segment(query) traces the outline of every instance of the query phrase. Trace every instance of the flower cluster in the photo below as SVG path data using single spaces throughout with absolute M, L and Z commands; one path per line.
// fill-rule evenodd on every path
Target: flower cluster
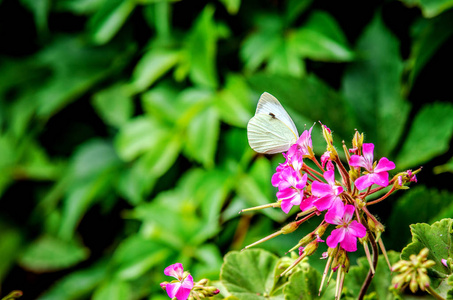
M 436 292 L 430 288 L 430 280 L 427 274 L 427 269 L 434 266 L 436 263 L 432 260 L 428 260 L 428 256 L 429 252 L 428 248 L 423 248 L 418 255 L 412 254 L 409 261 L 402 260 L 398 262 L 393 266 L 393 271 L 400 273 L 392 279 L 392 283 L 395 289 L 404 289 L 407 285 L 413 293 L 416 293 L 419 287 L 423 292 L 427 289 L 431 294 Z
M 211 286 L 207 286 L 208 281 L 207 279 L 203 279 L 195 283 L 194 282 L 192 275 L 187 272 L 184 272 L 183 267 L 181 263 L 176 263 L 169 266 L 164 270 L 164 274 L 175 278 L 177 279 L 170 282 L 162 282 L 160 285 L 167 293 L 170 298 L 172 299 L 176 298 L 178 300 L 197 299 L 211 297 L 219 293 L 219 290 L 215 287 Z
M 328 258 L 320 289 L 320 293 L 330 268 L 332 274 L 337 271 L 337 280 L 336 299 L 340 298 L 345 274 L 349 268 L 348 252 L 355 252 L 357 248 L 357 241 L 360 239 L 370 264 L 370 271 L 372 275 L 377 262 L 375 258 L 371 258 L 369 246 L 371 246 L 373 254 L 377 253 L 378 244 L 385 255 L 385 248 L 380 236 L 385 227 L 368 211 L 367 207 L 383 200 L 395 191 L 407 188 L 406 184 L 410 182 L 416 182 L 416 174 L 421 170 L 413 171 L 409 170 L 398 174 L 389 181 L 389 171 L 395 169 L 395 164 L 384 156 L 377 161 L 374 160 L 374 143 L 363 143 L 363 134 L 355 133 L 350 150 L 343 144 L 348 171 L 340 158 L 333 144 L 332 131 L 326 126 L 321 124 L 324 138 L 327 144 L 327 149 L 321 156 L 321 163 L 317 160 L 313 150 L 311 136 L 313 127 L 304 131 L 295 143 L 283 155 L 286 161 L 278 166 L 272 178 L 272 185 L 278 188 L 276 203 L 243 210 L 244 211 L 269 207 L 279 207 L 287 214 L 294 206 L 300 209 L 296 221 L 284 226 L 281 230 L 246 247 L 250 247 L 281 234 L 285 234 L 295 231 L 302 222 L 317 216 L 323 216 L 320 224 L 315 230 L 303 238 L 290 251 L 298 249 L 300 257 L 281 274 L 284 275 L 291 271 L 304 257 L 311 255 L 317 250 L 319 243 L 325 242 L 322 238 L 330 224 L 335 226 L 325 241 L 329 250 L 323 254 L 323 258 Z M 383 189 L 388 186 L 392 186 L 390 190 L 378 199 L 368 201 L 369 196 Z M 311 161 L 317 168 L 306 161 Z

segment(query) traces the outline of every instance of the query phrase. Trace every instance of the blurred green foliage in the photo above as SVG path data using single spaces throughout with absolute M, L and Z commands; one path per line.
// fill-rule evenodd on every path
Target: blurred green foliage
M 269 181 L 282 156 L 266 157 L 255 154 L 248 146 L 245 129 L 261 93 L 267 91 L 279 98 L 300 129 L 319 120 L 332 129 L 339 149 L 343 140 L 349 143 L 355 128 L 366 133 L 366 142 L 376 143 L 376 156 L 387 156 L 398 164 L 395 172 L 424 165 L 417 189 L 406 191 L 403 198 L 394 197 L 375 210 L 388 226 L 384 239 L 388 248 L 400 251 L 409 238 L 409 223 L 436 221 L 452 212 L 452 163 L 453 108 L 448 70 L 452 66 L 453 2 L 442 0 L 355 2 L 351 4 L 304 0 L 270 1 L 60 0 L 2 0 L 0 4 L 0 227 L 0 275 L 2 296 L 14 289 L 22 289 L 30 299 L 167 299 L 158 283 L 164 280 L 163 268 L 178 261 L 198 279 L 204 277 L 217 280 L 225 252 L 239 249 L 272 232 L 287 216 L 275 208 L 255 214 L 236 214 L 241 209 L 275 201 L 275 192 Z M 284 237 L 262 245 L 282 256 L 293 242 Z M 313 133 L 316 155 L 325 152 L 319 138 L 320 126 L 316 125 Z M 297 240 L 303 235 L 302 226 L 292 239 Z

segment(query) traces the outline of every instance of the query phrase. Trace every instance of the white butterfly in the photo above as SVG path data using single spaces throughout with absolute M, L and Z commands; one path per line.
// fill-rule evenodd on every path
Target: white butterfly
M 259 153 L 270 154 L 285 152 L 298 140 L 298 131 L 293 121 L 277 99 L 265 91 L 261 96 L 258 103 L 255 115 L 249 122 L 247 126 L 247 130 L 249 143 L 252 149 Z

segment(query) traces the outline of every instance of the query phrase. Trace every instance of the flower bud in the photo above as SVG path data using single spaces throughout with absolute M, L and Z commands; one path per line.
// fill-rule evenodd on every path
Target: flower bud
M 281 229 L 281 233 L 286 234 L 294 232 L 299 226 L 302 223 L 295 221 L 297 222 L 292 222 L 286 225 Z
M 165 291 L 166 289 L 166 285 L 170 282 L 165 281 L 161 283 L 160 284 L 161 288 Z
M 409 287 L 412 292 L 412 293 L 416 293 L 418 289 L 418 284 L 416 280 L 415 276 L 413 276 L 410 282 Z
M 352 141 L 353 148 L 361 149 L 363 144 L 364 136 L 364 134 L 362 133 L 360 133 L 356 130 L 353 138 Z
M 428 287 L 430 285 L 430 281 L 429 277 L 425 274 L 424 273 L 419 275 L 419 286 L 422 291 L 425 291 L 426 287 Z
M 317 240 L 314 240 L 305 247 L 304 247 L 303 251 L 307 257 L 311 255 L 318 249 L 319 243 Z
M 322 237 L 324 234 L 326 230 L 330 224 L 328 223 L 324 223 L 323 225 L 319 226 L 315 232 L 318 236 L 318 237 Z

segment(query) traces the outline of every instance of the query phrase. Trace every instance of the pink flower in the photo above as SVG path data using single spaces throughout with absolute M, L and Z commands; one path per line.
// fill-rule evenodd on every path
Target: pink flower
M 341 203 L 342 201 L 339 195 L 344 191 L 342 187 L 335 184 L 334 170 L 329 170 L 324 173 L 323 176 L 328 183 L 322 183 L 317 181 L 313 181 L 311 190 L 313 195 L 319 199 L 313 201 L 313 205 L 320 211 L 322 211 L 330 208 L 338 203 Z
M 298 171 L 302 168 L 303 164 L 303 155 L 304 155 L 302 150 L 297 144 L 293 144 L 286 153 L 283 153 L 283 155 L 286 159 L 285 163 L 288 165 L 292 166 L 294 170 Z
M 357 249 L 357 238 L 361 238 L 365 237 L 366 233 L 366 228 L 355 220 L 351 221 L 352 220 L 355 208 L 353 205 L 344 205 L 341 203 L 334 208 L 328 211 L 325 216 L 325 221 L 329 223 L 334 225 L 338 225 L 337 228 L 332 231 L 330 236 L 326 240 L 327 245 L 331 248 L 335 248 L 340 242 L 340 247 L 349 252 L 355 252 Z
M 179 300 L 185 300 L 189 297 L 191 290 L 194 286 L 193 277 L 189 274 L 185 275 L 183 271 L 183 267 L 181 263 L 176 263 L 165 268 L 164 273 L 165 275 L 174 277 L 179 281 L 177 282 L 167 283 L 165 288 L 169 297 L 172 298 L 176 297 Z
M 447 261 L 446 259 L 441 259 L 442 264 L 446 267 L 448 268 Z
M 304 158 L 305 157 L 312 157 L 313 155 L 313 148 L 312 143 L 311 134 L 313 127 L 313 126 L 308 130 L 304 131 L 296 142 L 296 144 L 300 150 Z
M 305 188 L 308 176 L 305 173 L 302 177 L 299 172 L 294 171 L 290 166 L 281 172 L 281 180 L 278 186 L 279 190 L 277 193 L 277 197 L 281 202 L 281 207 L 284 212 L 288 213 L 292 207 L 292 206 L 301 204 L 303 197 L 303 189 Z
M 350 157 L 349 164 L 354 167 L 363 167 L 368 173 L 356 179 L 354 183 L 356 187 L 360 190 L 366 189 L 374 184 L 385 187 L 389 185 L 389 175 L 387 171 L 391 170 L 395 168 L 395 164 L 384 157 L 379 160 L 378 164 L 374 168 L 374 158 L 373 154 L 374 150 L 374 144 L 370 143 L 364 143 L 362 148 L 363 156 L 353 155 Z
M 322 167 L 325 168 L 325 164 L 329 161 L 330 161 L 330 159 L 331 151 L 326 151 L 321 157 L 321 159 Z

